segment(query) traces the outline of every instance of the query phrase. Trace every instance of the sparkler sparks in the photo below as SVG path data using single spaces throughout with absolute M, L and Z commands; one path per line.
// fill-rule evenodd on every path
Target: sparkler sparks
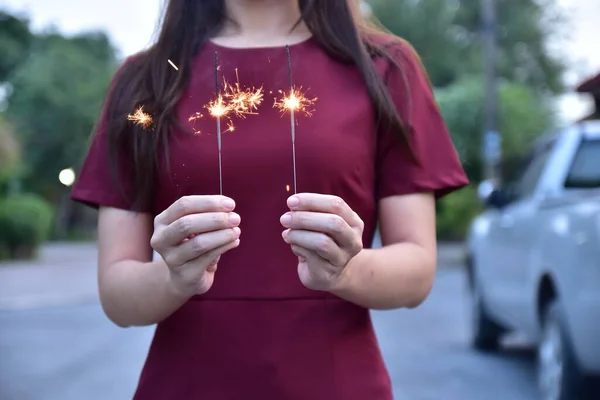
M 127 116 L 127 119 L 140 126 L 144 129 L 151 128 L 153 121 L 152 117 L 143 110 L 143 106 L 139 106 L 134 113 Z
M 167 60 L 170 65 L 177 71 L 180 69 L 169 59 Z
M 236 68 L 236 82 L 232 85 L 223 78 L 223 88 L 222 92 L 217 88 L 218 92 L 217 97 L 205 106 L 211 116 L 220 120 L 227 119 L 227 129 L 220 133 L 232 132 L 236 130 L 232 119 L 233 117 L 244 118 L 249 114 L 258 115 L 258 107 L 261 105 L 264 98 L 264 91 L 262 87 L 258 88 L 253 87 L 249 88 L 242 88 L 239 82 L 238 70 Z M 198 112 L 189 117 L 189 121 L 192 122 L 204 116 Z M 218 65 L 215 72 L 218 76 L 218 71 L 221 71 Z M 217 87 L 219 78 L 217 76 Z M 200 132 L 194 130 L 195 134 Z
M 231 111 L 237 116 L 243 118 L 249 114 L 257 114 L 257 110 L 263 100 L 264 92 L 262 87 L 258 88 L 241 88 L 239 80 L 238 69 L 235 69 L 236 77 L 236 82 L 232 85 L 224 81 L 224 97 L 228 101 Z
M 301 88 L 292 87 L 292 88 L 287 94 L 280 90 L 281 98 L 275 98 L 274 107 L 279 109 L 282 113 L 293 112 L 297 112 L 305 114 L 307 116 L 312 116 L 313 110 L 311 107 L 319 98 L 307 98 L 303 93 Z
M 290 88 L 288 93 L 286 95 L 281 91 L 278 92 L 283 96 L 279 99 L 275 98 L 274 108 L 278 108 L 282 113 L 290 112 L 290 116 L 292 147 L 293 159 L 294 193 L 297 194 L 296 150 L 295 146 L 296 130 L 296 113 L 303 113 L 308 116 L 312 116 L 312 111 L 310 107 L 319 99 L 316 98 L 310 99 L 305 96 L 302 91 L 302 88 L 295 88 L 293 80 L 290 49 L 289 44 L 286 48 L 288 67 L 289 84 Z
M 191 115 L 188 119 L 188 121 L 192 123 L 192 127 L 194 134 L 198 135 L 199 133 L 200 135 L 201 131 L 195 128 L 195 121 L 199 119 L 203 118 L 203 114 L 199 112 L 195 112 L 195 113 Z

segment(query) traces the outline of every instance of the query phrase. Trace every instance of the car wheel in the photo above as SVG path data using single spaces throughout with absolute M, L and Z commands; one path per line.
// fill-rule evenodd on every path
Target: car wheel
M 559 305 L 557 301 L 551 301 L 543 311 L 542 320 L 542 331 L 537 353 L 538 384 L 542 400 L 572 400 L 579 399 L 583 382 L 578 366 L 563 324 L 561 318 Z
M 499 348 L 502 337 L 507 330 L 496 322 L 493 319 L 488 313 L 486 309 L 479 285 L 473 279 L 471 290 L 471 314 L 472 346 L 476 349 L 482 351 L 493 351 Z

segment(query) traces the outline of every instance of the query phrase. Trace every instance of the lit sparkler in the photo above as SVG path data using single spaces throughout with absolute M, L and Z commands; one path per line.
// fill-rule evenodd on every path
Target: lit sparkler
M 222 168 L 222 145 L 221 138 L 222 134 L 221 129 L 221 118 L 227 115 L 232 109 L 226 104 L 220 92 L 219 81 L 219 71 L 218 54 L 215 50 L 214 56 L 215 70 L 215 93 L 216 99 L 210 102 L 207 107 L 211 115 L 216 118 L 218 152 L 219 168 L 219 172 L 220 194 L 223 195 Z
M 143 110 L 143 106 L 139 106 L 134 113 L 127 116 L 127 119 L 140 126 L 144 129 L 146 129 L 152 126 L 153 121 L 152 117 Z
M 223 194 L 222 183 L 222 134 L 228 132 L 233 132 L 235 128 L 232 117 L 238 117 L 243 118 L 249 114 L 258 114 L 257 110 L 259 105 L 262 103 L 264 94 L 263 88 L 242 88 L 239 82 L 238 70 L 236 68 L 236 84 L 230 84 L 223 78 L 223 90 L 221 91 L 219 83 L 219 73 L 220 69 L 217 52 L 215 52 L 215 99 L 205 106 L 211 116 L 216 119 L 217 133 L 217 141 L 219 157 L 219 171 L 220 193 Z M 193 122 L 198 119 L 202 118 L 202 114 L 198 112 L 189 117 L 189 121 Z M 226 129 L 222 131 L 222 121 L 226 119 Z M 194 133 L 201 133 L 194 129 Z
M 293 158 L 294 193 L 297 193 L 296 153 L 295 145 L 296 131 L 296 113 L 303 113 L 308 116 L 312 116 L 312 111 L 310 107 L 317 101 L 317 98 L 310 99 L 305 96 L 302 91 L 302 88 L 295 88 L 293 81 L 290 48 L 288 44 L 286 47 L 288 66 L 289 83 L 290 87 L 289 91 L 286 95 L 281 91 L 282 97 L 279 99 L 275 98 L 274 107 L 279 109 L 283 113 L 289 112 L 290 114 L 291 134 Z

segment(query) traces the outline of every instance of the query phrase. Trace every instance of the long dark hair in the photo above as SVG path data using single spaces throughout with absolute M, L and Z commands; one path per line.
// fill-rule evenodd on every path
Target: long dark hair
M 108 135 L 110 162 L 113 167 L 123 160 L 122 155 L 126 152 L 128 160 L 133 160 L 131 169 L 133 187 L 129 188 L 135 195 L 135 209 L 142 210 L 151 208 L 156 174 L 161 157 L 168 157 L 168 138 L 171 128 L 178 125 L 175 108 L 181 94 L 190 79 L 191 60 L 204 43 L 219 32 L 227 18 L 224 0 L 169 0 L 163 17 L 161 29 L 156 42 L 147 50 L 131 59 L 121 70 L 115 80 L 107 101 L 107 117 L 105 127 Z M 399 133 L 399 138 L 410 150 L 410 142 L 403 123 L 381 77 L 373 65 L 373 57 L 384 56 L 397 66 L 399 65 L 388 54 L 385 43 L 373 39 L 382 33 L 365 21 L 358 9 L 356 0 L 299 0 L 302 19 L 318 43 L 333 57 L 341 61 L 354 64 L 362 73 L 380 125 Z M 145 111 L 153 116 L 153 134 L 148 133 L 128 122 L 125 116 L 143 104 Z M 178 67 L 178 72 L 164 61 L 171 59 Z

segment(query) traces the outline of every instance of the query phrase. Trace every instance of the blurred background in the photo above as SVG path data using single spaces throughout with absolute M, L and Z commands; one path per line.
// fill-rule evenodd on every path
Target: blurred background
M 439 273 L 432 297 L 418 310 L 372 313 L 398 399 L 432 400 L 459 399 L 600 399 L 596 376 L 600 374 L 600 120 L 600 0 L 373 0 L 361 3 L 363 13 L 375 16 L 387 29 L 411 42 L 422 56 L 444 116 L 473 185 L 438 202 Z M 70 202 L 68 196 L 82 161 L 111 76 L 125 57 L 149 46 L 161 8 L 160 1 L 0 0 L 0 400 L 53 399 L 130 399 L 154 328 L 119 329 L 111 325 L 99 307 L 95 278 L 95 212 Z

